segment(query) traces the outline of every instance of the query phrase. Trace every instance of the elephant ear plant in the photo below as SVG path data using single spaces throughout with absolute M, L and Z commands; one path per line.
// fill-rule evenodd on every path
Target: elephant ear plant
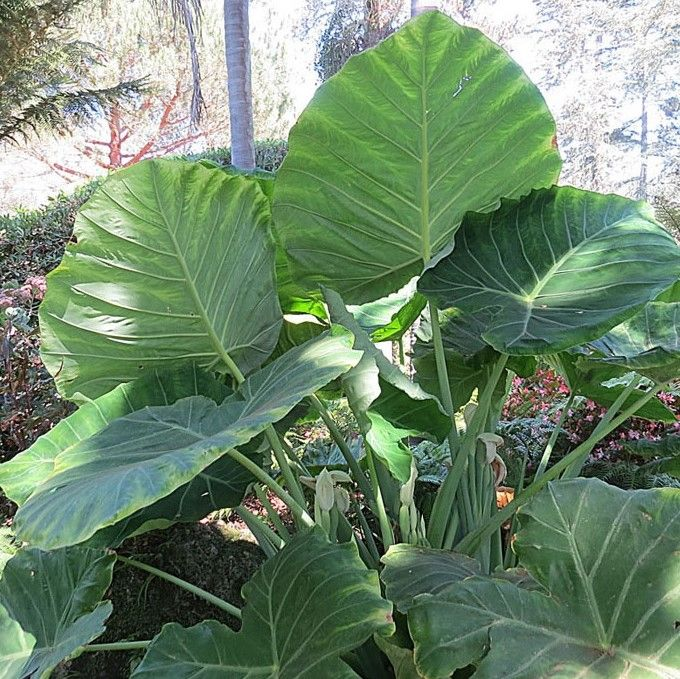
M 291 132 L 288 155 L 277 175 L 251 175 L 181 160 L 149 160 L 111 175 L 82 209 L 62 264 L 50 276 L 40 315 L 43 358 L 61 393 L 80 408 L 20 455 L 0 466 L 0 487 L 19 507 L 12 527 L 16 553 L 0 562 L 0 678 L 47 677 L 62 660 L 83 652 L 133 650 L 141 655 L 132 677 L 398 677 L 677 676 L 680 667 L 679 496 L 678 490 L 623 491 L 576 477 L 595 444 L 634 414 L 667 421 L 675 418 L 656 396 L 679 376 L 680 249 L 643 203 L 556 185 L 561 165 L 552 117 L 538 91 L 506 53 L 476 30 L 460 26 L 436 11 L 415 18 L 374 49 L 353 57 L 315 96 Z M 536 475 L 522 480 L 513 502 L 498 511 L 495 490 L 503 475 L 495 430 L 513 374 L 532 375 L 540 359 L 558 368 L 575 396 L 586 395 L 608 408 L 590 437 L 555 463 L 550 460 L 557 433 L 550 437 Z M 269 558 L 243 590 L 243 610 L 189 583 L 114 551 L 130 536 L 234 507 Z M 191 591 L 242 622 L 238 632 L 209 619 L 187 630 L 170 619 L 155 639 L 97 643 L 112 607 L 105 597 L 115 565 L 141 569 Z M 308 467 L 289 445 L 285 433 L 308 410 L 324 419 L 338 449 L 331 468 Z M 419 497 L 418 467 L 410 446 L 427 438 L 451 458 L 429 505 Z M 384 356 L 374 342 L 400 338 L 417 326 L 413 380 Z M 345 441 L 324 400 L 345 397 L 359 425 L 360 443 Z M 267 498 L 270 491 L 290 509 L 294 525 L 285 525 Z M 265 522 L 241 504 L 252 491 L 269 517 Z

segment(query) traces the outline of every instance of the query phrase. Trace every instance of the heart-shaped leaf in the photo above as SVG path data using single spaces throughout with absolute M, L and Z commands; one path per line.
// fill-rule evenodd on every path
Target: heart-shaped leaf
M 201 395 L 220 403 L 233 391 L 193 364 L 188 364 L 173 371 L 152 371 L 132 382 L 120 385 L 108 393 L 92 401 L 86 402 L 74 413 L 60 422 L 51 430 L 39 438 L 31 447 L 0 466 L 0 486 L 8 497 L 19 505 L 23 504 L 35 489 L 53 475 L 58 466 L 57 457 L 68 453 L 73 447 L 94 435 L 115 420 L 147 406 L 170 405 L 182 398 L 193 395 Z
M 70 398 L 78 392 L 94 399 L 123 382 L 131 381 L 148 369 L 175 366 L 182 361 L 193 361 L 204 367 L 225 370 L 233 360 L 244 374 L 260 366 L 276 345 L 281 319 L 274 270 L 274 246 L 269 231 L 271 218 L 269 200 L 253 180 L 179 160 L 149 160 L 111 175 L 79 212 L 73 233 L 77 243 L 69 245 L 61 265 L 48 276 L 48 291 L 40 309 L 42 355 L 61 392 Z
M 419 290 L 442 308 L 455 306 L 485 325 L 482 338 L 500 352 L 511 354 L 532 354 L 553 353 L 597 338 L 635 313 L 637 309 L 670 285 L 680 274 L 680 249 L 671 236 L 654 221 L 651 209 L 644 204 L 613 195 L 602 195 L 567 187 L 535 191 L 524 199 L 503 201 L 500 208 L 491 214 L 468 214 L 457 232 L 455 249 L 426 272 L 419 283 Z
M 654 302 L 646 305 L 638 314 L 614 328 L 603 337 L 590 344 L 605 357 L 601 360 L 612 365 L 622 366 L 640 373 L 660 382 L 680 377 L 680 302 L 668 303 Z
M 246 443 L 272 423 L 281 419 L 301 400 L 356 364 L 362 354 L 351 349 L 353 338 L 345 329 L 335 326 L 330 332 L 291 351 L 248 377 L 236 393 L 219 406 L 203 396 L 185 398 L 170 406 L 149 407 L 116 420 L 101 431 L 58 457 L 55 474 L 39 487 L 17 512 L 14 525 L 18 536 L 29 543 L 52 549 L 86 540 L 102 528 L 113 525 L 183 488 L 197 476 L 215 464 L 232 448 Z M 242 474 L 236 462 L 232 462 L 235 476 Z M 227 484 L 229 477 L 222 468 L 219 475 Z M 200 480 L 210 488 L 210 477 Z M 183 499 L 184 490 L 179 491 L 178 501 Z
M 360 645 L 375 632 L 388 635 L 394 630 L 391 618 L 391 605 L 381 598 L 377 574 L 363 566 L 354 543 L 331 544 L 318 529 L 296 537 L 278 554 L 264 564 L 254 578 L 244 586 L 243 626 L 238 633 L 214 621 L 207 621 L 187 630 L 174 623 L 166 625 L 150 646 L 143 660 L 132 675 L 134 679 L 148 679 L 195 675 L 237 679 L 259 676 L 281 679 L 349 679 L 357 676 L 339 657 Z
M 115 555 L 84 548 L 69 548 L 47 553 L 36 549 L 22 549 L 7 564 L 0 579 L 0 658 L 3 662 L 0 675 L 12 679 L 47 676 L 58 663 L 104 632 L 104 623 L 112 611 L 111 602 L 100 602 L 111 582 Z M 6 664 L 15 669 L 4 676 Z M 13 660 L 14 653 L 20 657 Z
M 493 209 L 501 197 L 525 195 L 532 188 L 550 186 L 558 178 L 561 162 L 555 143 L 555 124 L 540 93 L 508 54 L 475 29 L 461 26 L 439 12 L 428 12 L 413 20 L 375 48 L 351 58 L 336 76 L 322 85 L 289 134 L 289 151 L 277 175 L 273 208 L 277 231 L 289 258 L 293 277 L 315 290 L 321 283 L 338 291 L 348 303 L 359 304 L 391 294 L 421 273 L 424 263 L 449 243 L 465 212 Z
M 421 595 L 408 613 L 418 669 L 429 679 L 449 677 L 455 669 L 476 663 L 475 678 L 486 679 L 509 676 L 527 679 L 550 676 L 571 677 L 675 677 L 680 666 L 680 572 L 677 549 L 680 539 L 680 493 L 671 489 L 624 491 L 597 480 L 581 479 L 551 483 L 520 511 L 521 528 L 513 545 L 522 563 L 550 595 L 524 589 L 498 579 L 474 577 L 455 584 L 438 595 Z

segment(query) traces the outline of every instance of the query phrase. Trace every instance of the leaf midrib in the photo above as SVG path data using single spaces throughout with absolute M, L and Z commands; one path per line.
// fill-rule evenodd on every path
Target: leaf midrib
M 423 262 L 427 263 L 431 257 L 429 210 L 429 159 L 427 105 L 427 94 L 425 86 L 426 74 L 425 49 L 421 49 L 421 80 L 419 84 L 421 92 L 421 156 L 420 160 L 421 170 L 420 202 L 421 220 L 421 247 Z
M 609 229 L 618 223 L 604 224 L 599 230 L 583 239 L 575 247 L 572 243 L 567 219 L 565 215 L 564 221 L 565 229 L 569 237 L 569 248 L 558 260 L 554 261 L 552 266 L 548 270 L 536 283 L 533 289 L 524 298 L 520 295 L 515 295 L 533 309 L 534 303 L 542 291 L 545 287 L 564 264 L 572 257 L 577 255 L 579 250 L 585 245 L 596 239 L 602 232 Z
M 215 331 L 188 269 L 174 232 L 169 223 L 163 210 L 159 210 L 159 214 L 171 238 L 176 258 L 183 272 L 184 280 L 201 319 L 206 327 L 210 341 L 217 354 L 223 361 L 239 384 L 244 380 L 238 367 L 222 344 Z M 152 181 L 159 207 L 163 205 L 159 191 L 155 167 L 152 165 L 151 172 Z

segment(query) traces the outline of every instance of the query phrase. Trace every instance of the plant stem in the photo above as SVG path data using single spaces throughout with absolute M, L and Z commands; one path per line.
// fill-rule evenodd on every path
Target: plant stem
M 267 497 L 266 492 L 258 484 L 254 484 L 254 490 L 258 499 L 265 509 L 268 517 L 282 541 L 285 542 L 291 537 L 289 532 L 286 528 L 277 512 L 272 505 Z
M 537 480 L 543 474 L 547 466 L 555 444 L 560 433 L 568 416 L 568 412 L 572 405 L 576 395 L 574 391 L 572 391 L 564 407 L 563 408 L 557 423 L 550 436 L 538 467 L 535 477 Z
M 487 523 L 464 537 L 456 546 L 455 550 L 468 554 L 474 553 L 478 544 L 511 517 L 518 509 L 535 495 L 551 481 L 559 477 L 562 472 L 575 462 L 588 455 L 593 446 L 612 431 L 622 424 L 667 385 L 657 384 L 618 416 L 613 419 L 602 429 L 596 428 L 589 438 L 543 474 L 540 479 L 535 479 L 521 494 L 516 496 L 514 500 L 492 517 Z
M 444 537 L 442 543 L 442 549 L 451 550 L 455 541 L 458 530 L 461 521 L 460 516 L 461 511 L 457 505 L 451 508 L 451 513 L 448 520 Z
M 372 532 L 358 502 L 353 499 L 352 505 L 359 521 L 367 548 L 373 559 L 375 560 L 376 564 L 379 563 L 380 557 Z
M 387 515 L 380 486 L 372 450 L 368 444 L 365 444 L 366 456 L 374 495 L 376 499 L 376 505 L 383 544 L 385 550 L 394 543 L 391 524 Z
M 306 526 L 310 527 L 314 525 L 314 522 L 307 512 L 304 506 L 300 504 L 260 467 L 247 457 L 235 449 L 231 449 L 226 452 L 236 461 L 253 474 L 254 477 L 273 491 L 289 508 L 296 519 Z
M 285 545 L 284 541 L 261 520 L 246 509 L 241 505 L 235 509 L 236 514 L 241 518 L 253 535 L 261 549 L 267 558 L 271 558 L 277 554 L 280 549 Z
M 373 542 L 375 552 L 368 548 L 366 544 L 356 534 L 353 527 L 349 522 L 346 516 L 338 512 L 336 507 L 338 518 L 338 528 L 337 532 L 339 541 L 342 543 L 354 541 L 359 550 L 360 556 L 368 568 L 375 570 L 379 570 L 379 555 Z
M 508 535 L 508 539 L 505 556 L 503 562 L 504 569 L 516 567 L 516 554 L 512 551 L 511 542 L 512 536 L 514 535 L 516 524 L 517 515 L 515 513 L 512 517 L 511 523 Z M 522 492 L 524 488 L 524 484 L 526 476 L 526 470 L 528 459 L 528 453 L 525 452 L 523 459 L 518 486 L 515 492 L 515 496 L 519 496 Z
M 240 620 L 241 618 L 241 610 L 237 607 L 222 599 L 182 579 L 154 567 L 121 555 L 116 555 L 116 558 L 121 562 L 152 574 L 158 577 L 174 584 L 207 601 Z
M 291 468 L 284 450 L 278 437 L 278 434 L 270 424 L 265 430 L 265 434 L 284 478 L 291 494 L 300 505 L 305 505 L 304 495 L 298 481 Z
M 345 459 L 352 473 L 364 496 L 371 507 L 372 511 L 376 512 L 376 499 L 371 486 L 362 469 L 349 448 L 340 431 L 331 416 L 325 404 L 313 393 L 309 398 L 310 402 L 328 428 L 329 432 Z
M 435 359 L 441 399 L 445 411 L 449 416 L 451 420 L 451 428 L 448 437 L 451 460 L 455 460 L 458 444 L 458 435 L 457 426 L 455 420 L 455 412 L 449 384 L 445 353 L 439 322 L 437 305 L 430 301 L 428 305 L 431 320 L 433 347 L 434 345 Z
M 437 492 L 428 527 L 428 539 L 433 548 L 441 548 L 446 530 L 446 524 L 451 513 L 452 504 L 457 493 L 467 460 L 476 449 L 476 441 L 481 429 L 486 421 L 492 398 L 496 385 L 502 374 L 509 356 L 501 353 L 495 364 L 491 375 L 480 397 L 478 406 L 470 424 L 466 431 L 450 471 Z
M 118 642 L 95 644 L 89 644 L 82 646 L 81 650 L 88 652 L 113 651 L 125 651 L 145 649 L 149 647 L 153 640 L 143 640 L 139 641 Z

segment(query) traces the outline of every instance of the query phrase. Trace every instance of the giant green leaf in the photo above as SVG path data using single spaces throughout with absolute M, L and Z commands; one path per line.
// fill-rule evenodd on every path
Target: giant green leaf
M 58 457 L 55 473 L 33 493 L 17 513 L 14 524 L 18 537 L 30 543 L 50 549 L 85 541 L 102 528 L 114 525 L 177 491 L 220 460 L 230 449 L 246 443 L 269 425 L 281 419 L 301 400 L 356 364 L 362 354 L 351 349 L 353 338 L 347 331 L 336 326 L 328 333 L 291 351 L 248 377 L 236 393 L 219 405 L 202 396 L 187 397 L 169 406 L 149 407 L 118 419 L 96 434 Z M 220 477 L 226 481 L 225 470 L 221 468 Z
M 187 630 L 174 623 L 165 626 L 152 643 L 142 661 L 133 674 L 134 679 L 201 676 L 207 679 L 243 679 L 256 676 L 283 679 L 350 679 L 358 676 L 340 659 L 341 655 L 360 645 L 374 633 L 389 634 L 393 631 L 390 604 L 381 598 L 377 572 L 366 569 L 353 543 L 331 544 L 319 529 L 297 536 L 278 554 L 264 564 L 252 580 L 244 586 L 243 626 L 238 633 L 214 621 L 207 621 Z
M 653 302 L 648 304 L 636 315 L 613 329 L 591 345 L 604 356 L 603 360 L 609 364 L 621 366 L 634 370 L 661 382 L 680 377 L 680 302 L 669 303 Z
M 530 189 L 553 184 L 562 166 L 555 142 L 555 124 L 540 93 L 508 54 L 475 29 L 461 26 L 442 14 L 430 11 L 413 20 L 375 48 L 351 58 L 336 76 L 322 85 L 289 134 L 289 150 L 276 178 L 273 208 L 276 227 L 295 278 L 314 290 L 321 283 L 338 291 L 347 303 L 358 304 L 392 294 L 421 272 L 424 263 L 449 243 L 465 212 L 492 210 L 502 196 L 524 196 Z
M 408 480 L 411 470 L 411 453 L 401 442 L 408 434 L 429 436 L 441 441 L 450 430 L 451 420 L 444 412 L 438 400 L 409 379 L 399 368 L 391 363 L 374 344 L 355 318 L 347 309 L 337 292 L 324 288 L 324 294 L 332 320 L 349 329 L 355 336 L 355 348 L 363 351 L 364 355 L 358 365 L 343 376 L 343 384 L 348 400 L 366 440 L 396 478 L 403 482 Z
M 617 196 L 592 193 L 568 187 L 533 191 L 524 200 L 503 200 L 500 208 L 491 214 L 468 214 L 457 233 L 455 249 L 426 272 L 419 283 L 419 290 L 442 307 L 457 307 L 485 325 L 481 338 L 500 352 L 512 354 L 534 354 L 551 353 L 595 339 L 632 315 L 644 304 L 670 285 L 680 275 L 680 249 L 671 236 L 654 221 L 651 209 L 645 204 Z
M 521 528 L 513 545 L 522 563 L 548 593 L 529 591 L 498 579 L 473 577 L 454 585 L 435 596 L 421 595 L 409 612 L 409 627 L 415 643 L 416 665 L 427 679 L 449 677 L 455 669 L 476 663 L 475 679 L 555 677 L 677 677 L 680 666 L 680 573 L 677 548 L 680 543 L 680 493 L 672 489 L 625 491 L 596 480 L 579 479 L 552 483 L 520 511 Z
M 75 243 L 69 245 L 61 265 L 48 276 L 48 291 L 40 310 L 42 355 L 61 392 L 70 398 L 78 392 L 94 398 L 148 370 L 191 360 L 204 367 L 225 370 L 233 360 L 244 374 L 260 366 L 275 346 L 281 321 L 274 271 L 274 247 L 269 230 L 271 218 L 269 200 L 253 180 L 179 160 L 149 160 L 113 174 L 81 209 L 74 228 Z
M 86 402 L 74 413 L 60 422 L 51 430 L 39 438 L 31 447 L 0 466 L 0 486 L 8 497 L 18 504 L 23 504 L 36 487 L 53 475 L 58 466 L 57 457 L 66 454 L 75 446 L 94 435 L 116 419 L 148 406 L 169 405 L 182 398 L 193 395 L 203 395 L 219 403 L 231 393 L 230 389 L 191 363 L 174 370 L 152 370 L 137 380 L 120 385 L 110 392 L 92 401 Z
M 9 679 L 22 679 L 27 676 L 44 677 L 61 661 L 104 632 L 104 623 L 112 611 L 111 602 L 100 602 L 111 582 L 115 555 L 79 547 L 46 552 L 35 549 L 23 549 L 8 562 L 0 579 L 0 658 L 3 662 L 0 672 L 0 676 Z M 6 666 L 13 667 L 13 671 L 3 675 Z

